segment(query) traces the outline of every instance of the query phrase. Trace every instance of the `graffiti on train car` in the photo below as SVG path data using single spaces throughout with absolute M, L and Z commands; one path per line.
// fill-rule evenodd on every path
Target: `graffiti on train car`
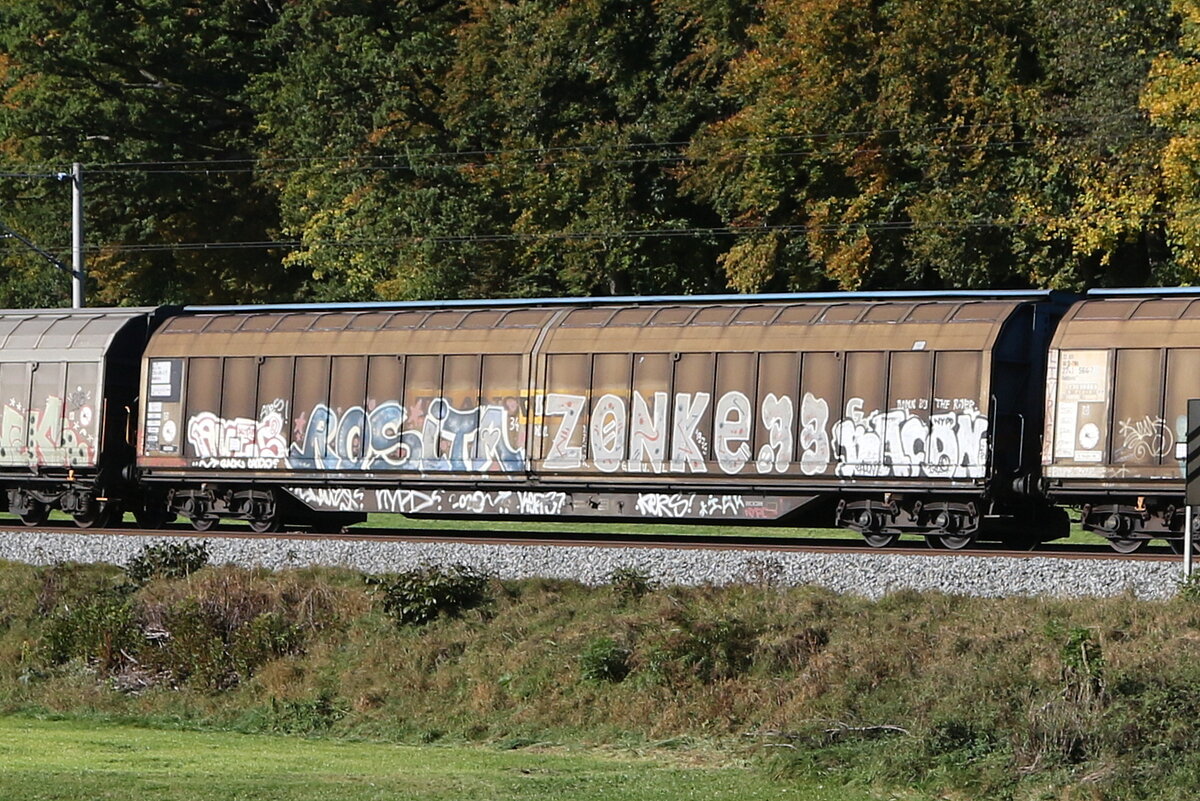
M 583 395 L 547 394 L 540 416 L 557 420 L 542 467 L 549 470 L 571 470 L 586 467 L 585 451 L 592 455 L 592 467 L 605 472 L 707 472 L 707 443 L 700 426 L 712 404 L 712 459 L 720 470 L 731 475 L 743 472 L 752 463 L 758 473 L 786 472 L 795 460 L 794 405 L 790 397 L 767 393 L 758 410 L 759 439 L 767 439 L 754 455 L 755 414 L 747 394 L 735 390 L 722 394 L 714 405 L 708 392 L 677 393 L 673 407 L 668 407 L 666 392 L 655 393 L 653 403 L 634 390 L 631 422 L 622 396 L 606 393 L 593 404 L 589 422 L 583 422 L 587 408 Z M 928 399 L 901 400 L 890 410 L 867 410 L 863 398 L 848 399 L 843 417 L 831 420 L 829 402 L 806 391 L 801 399 L 799 424 L 800 472 L 810 476 L 833 472 L 840 476 L 874 476 L 968 478 L 983 476 L 987 457 L 987 420 L 971 399 L 935 399 L 932 411 Z M 674 412 L 668 431 L 668 409 Z
M 1174 451 L 1175 436 L 1165 418 L 1147 414 L 1139 418 L 1126 418 L 1116 422 L 1117 432 L 1119 439 L 1114 446 L 1113 461 L 1117 463 L 1134 462 L 1138 463 L 1157 462 L 1160 458 L 1172 455 Z
M 839 456 L 836 473 L 843 476 L 877 476 L 955 478 L 974 478 L 984 476 L 987 456 L 987 420 L 970 401 L 940 401 L 936 405 L 949 410 L 925 416 L 912 414 L 916 407 L 865 412 L 862 399 L 854 398 L 847 402 L 844 417 L 832 426 L 832 439 Z
M 510 441 L 510 431 L 521 431 L 514 404 L 482 404 L 463 409 L 455 407 L 449 400 L 439 397 L 411 411 L 395 400 L 382 403 L 369 410 L 359 406 L 340 412 L 324 404 L 317 405 L 307 417 L 296 422 L 297 435 L 288 463 L 290 467 L 314 467 L 345 470 L 376 470 L 395 469 L 468 472 L 519 471 L 526 467 L 525 451 Z
M 287 412 L 287 401 L 278 398 L 262 406 L 258 419 L 241 417 L 225 418 L 211 412 L 202 412 L 192 416 L 187 424 L 187 436 L 196 456 L 194 466 L 221 468 L 268 469 L 276 468 L 287 453 L 287 443 L 284 435 Z
M 576 517 L 608 518 L 632 513 L 642 517 L 670 519 L 707 519 L 752 520 L 775 519 L 803 504 L 806 498 L 720 493 L 590 492 L 582 496 L 559 491 L 521 490 L 475 490 L 293 486 L 284 488 L 304 504 L 318 511 L 349 512 L 384 512 L 408 515 L 428 515 Z
M 798 406 L 790 396 L 767 393 L 756 407 L 747 394 L 733 389 L 716 397 L 706 392 L 653 393 L 603 394 L 590 403 L 584 395 L 549 393 L 535 398 L 533 433 L 543 442 L 542 470 L 553 471 L 592 469 L 608 473 L 704 473 L 714 468 L 732 476 L 752 469 L 760 474 L 784 473 L 794 469 L 807 476 L 976 478 L 985 475 L 988 422 L 972 399 L 901 399 L 890 409 L 870 409 L 862 398 L 849 397 L 840 416 L 834 416 L 827 400 L 805 391 Z M 407 407 L 396 400 L 341 410 L 322 403 L 293 419 L 291 446 L 285 442 L 286 403 L 280 399 L 263 407 L 259 419 L 226 419 L 206 411 L 189 419 L 188 436 L 200 465 L 372 471 L 407 470 L 422 472 L 521 472 L 531 466 L 525 445 L 526 413 L 516 398 L 460 407 L 440 396 Z
M 8 399 L 0 416 L 0 464 L 58 465 L 73 466 L 93 463 L 96 456 L 94 430 L 95 417 L 89 390 L 78 388 L 64 399 L 57 396 L 46 397 L 43 407 L 26 409 L 15 399 Z

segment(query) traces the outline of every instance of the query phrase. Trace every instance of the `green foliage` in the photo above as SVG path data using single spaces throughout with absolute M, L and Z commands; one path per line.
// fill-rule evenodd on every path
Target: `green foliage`
M 328 731 L 346 712 L 345 706 L 328 690 L 322 690 L 311 699 L 289 700 L 280 700 L 272 696 L 270 706 L 269 729 L 280 733 L 309 735 Z
M 209 555 L 207 542 L 171 541 L 162 542 L 144 545 L 139 553 L 130 559 L 125 566 L 125 573 L 133 584 L 141 586 L 156 578 L 174 579 L 187 577 L 208 565 Z
M 630 650 L 622 647 L 610 637 L 601 637 L 590 640 L 580 656 L 580 669 L 582 677 L 586 680 L 596 682 L 619 683 L 627 677 L 631 669 L 629 662 Z
M 632 567 L 617 567 L 609 574 L 608 581 L 613 593 L 621 604 L 628 604 L 637 601 L 652 591 L 657 583 L 645 572 Z
M 39 654 L 43 663 L 51 667 L 78 659 L 126 686 L 147 686 L 161 682 L 213 692 L 236 686 L 256 674 L 267 662 L 303 652 L 312 633 L 330 625 L 327 592 L 297 592 L 294 587 L 269 585 L 247 571 L 224 568 L 194 576 L 195 560 L 174 563 L 174 569 L 164 569 L 161 563 L 145 575 L 158 580 L 140 588 L 132 583 L 79 583 L 79 587 L 91 587 L 85 595 L 61 583 L 66 566 L 46 571 L 43 586 L 55 586 L 44 602 L 52 604 L 42 632 Z M 136 681 L 126 681 L 126 673 L 136 674 Z
M 1081 701 L 1101 698 L 1104 691 L 1103 675 L 1105 670 L 1101 647 L 1094 632 L 1088 628 L 1076 626 L 1071 629 L 1062 649 L 1062 657 L 1064 668 L 1064 677 L 1067 691 Z
M 1190 603 L 1200 601 L 1200 572 L 1194 572 L 1185 579 L 1182 580 L 1177 591 L 1177 597 L 1180 599 Z
M 579 4 L 534 0 L 375 4 L 355 0 L 186 4 L 171 0 L 75 7 L 20 0 L 0 8 L 0 167 L 5 223 L 63 256 L 68 190 L 53 173 L 84 162 L 93 294 L 107 304 L 282 299 L 346 300 L 848 288 L 1049 286 L 1061 288 L 1188 281 L 1200 274 L 1196 52 L 1200 17 L 1191 1 L 957 0 L 930 5 L 904 0 L 598 0 Z M 0 300 L 7 306 L 58 305 L 66 295 L 66 276 L 9 241 L 0 251 Z M 185 244 L 211 241 L 244 243 L 218 252 Z
M 1173 0 L 1172 9 L 1181 21 L 1176 46 L 1158 51 L 1142 99 L 1142 105 L 1158 128 L 1171 138 L 1161 150 L 1160 162 L 1162 179 L 1165 186 L 1168 235 L 1180 268 L 1180 280 L 1194 283 L 1200 274 L 1200 174 L 1200 96 L 1196 93 L 1200 68 L 1196 58 L 1200 51 L 1200 8 L 1188 0 Z
M 753 29 L 754 45 L 735 62 L 722 91 L 743 101 L 739 109 L 692 140 L 686 185 L 747 234 L 721 257 L 732 285 L 744 291 L 777 287 L 810 288 L 831 282 L 842 288 L 1039 285 L 1073 287 L 1105 283 L 1139 283 L 1161 276 L 1167 258 L 1157 217 L 1156 151 L 1146 121 L 1131 111 L 1149 66 L 1149 53 L 1172 34 L 1164 3 L 1016 0 L 982 5 L 964 0 L 930 6 L 904 2 L 765 2 L 763 23 Z
M 141 632 L 137 624 L 130 596 L 122 587 L 96 593 L 93 597 L 74 604 L 65 605 L 52 614 L 46 624 L 43 640 L 44 657 L 51 664 L 61 664 L 72 659 L 81 659 L 108 673 L 130 663 L 142 644 Z
M 480 607 L 492 600 L 487 588 L 491 578 L 485 573 L 466 565 L 457 564 L 447 567 L 428 565 L 393 575 L 371 577 L 367 580 L 381 597 L 383 610 L 398 624 L 404 626 L 417 626 L 427 624 L 443 616 L 454 617 L 465 611 Z
M 0 141 L 5 162 L 46 176 L 84 162 L 88 242 L 105 247 L 87 258 L 94 300 L 114 305 L 288 298 L 293 290 L 279 263 L 279 254 L 262 247 L 225 249 L 218 259 L 198 248 L 173 249 L 171 245 L 213 241 L 261 242 L 272 239 L 278 216 L 275 195 L 246 168 L 255 154 L 254 137 L 258 119 L 245 94 L 249 79 L 270 67 L 261 40 L 275 23 L 275 7 L 269 2 L 220 2 L 191 6 L 173 0 L 119 1 L 105 4 L 59 5 L 34 2 L 6 3 L 0 10 L 0 85 L 5 101 L 0 112 Z M 64 253 L 70 189 L 50 178 L 12 178 L 0 186 L 6 197 L 20 198 L 14 209 L 6 201 L 7 222 L 52 252 Z M 0 264 L 23 277 L 22 294 L 44 294 L 48 305 L 61 305 L 64 276 L 22 253 Z M 198 161 L 241 160 L 218 169 L 196 169 Z M 34 266 L 49 278 L 34 277 Z
M 675 626 L 667 633 L 665 644 L 651 659 L 651 667 L 659 674 L 693 677 L 704 684 L 735 677 L 746 672 L 752 666 L 756 650 L 757 634 L 752 626 L 737 618 L 719 618 L 710 620 L 691 615 L 677 617 Z

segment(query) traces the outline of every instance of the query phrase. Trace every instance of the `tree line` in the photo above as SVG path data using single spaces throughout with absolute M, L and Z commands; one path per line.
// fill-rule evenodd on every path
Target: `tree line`
M 53 175 L 76 161 L 84 163 L 91 303 L 131 304 L 774 291 L 1164 285 L 1195 282 L 1200 271 L 1200 2 L 1187 0 L 670 0 L 434 0 L 376 3 L 363 0 L 90 0 L 73 4 L 15 0 L 0 9 L 0 223 L 59 255 L 69 243 L 69 192 Z M 0 305 L 63 305 L 67 278 L 12 239 L 0 242 Z

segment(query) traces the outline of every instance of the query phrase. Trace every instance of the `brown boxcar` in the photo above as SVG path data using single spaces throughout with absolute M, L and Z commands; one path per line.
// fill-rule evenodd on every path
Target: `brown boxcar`
M 522 305 L 512 303 L 194 310 L 165 324 L 147 347 L 140 465 L 166 505 L 202 529 L 223 515 L 241 517 L 264 529 L 302 511 L 306 519 L 332 525 L 374 510 L 407 514 L 822 522 L 854 527 L 880 545 L 909 530 L 958 548 L 979 534 L 984 521 L 1017 523 L 1040 538 L 1061 534 L 1061 522 L 1036 495 L 1045 345 L 1063 304 L 1051 293 L 884 293 L 872 296 L 851 295 L 568 302 Z
M 1124 552 L 1137 551 L 1155 537 L 1165 538 L 1177 549 L 1181 547 L 1184 522 L 1184 478 L 1187 399 L 1200 396 L 1200 291 L 1190 290 L 1118 290 L 1095 293 L 1072 307 L 1053 338 L 1048 363 L 1043 465 L 1052 498 L 1082 507 L 1082 526 L 1107 536 L 1115 549 Z
M 131 308 L 127 309 L 0 311 L 0 396 L 3 400 L 0 440 L 0 475 L 9 509 L 29 525 L 41 524 L 53 507 L 68 512 L 82 528 L 104 523 L 135 491 L 133 432 L 140 358 L 150 329 L 166 310 Z

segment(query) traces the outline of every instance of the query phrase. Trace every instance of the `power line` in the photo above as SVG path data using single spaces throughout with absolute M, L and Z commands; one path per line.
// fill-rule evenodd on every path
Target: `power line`
M 736 227 L 732 226 L 640 229 L 613 231 L 565 231 L 513 233 L 434 234 L 372 239 L 322 240 L 280 240 L 161 243 L 111 243 L 85 246 L 86 252 L 93 254 L 117 251 L 131 253 L 283 249 L 292 250 L 315 246 L 346 249 L 393 246 L 408 243 L 467 244 L 542 241 L 572 241 L 746 236 L 759 234 L 858 231 L 907 231 L 938 228 L 955 230 L 1019 228 L 1056 223 L 1069 219 L 1063 216 L 1012 220 L 1000 218 L 982 218 L 951 220 L 853 222 L 816 225 L 788 224 Z M 1142 224 L 1163 224 L 1192 218 L 1155 218 L 1138 218 Z
M 262 157 L 203 160 L 104 162 L 84 164 L 88 174 L 129 173 L 158 174 L 248 173 L 284 170 L 288 167 L 316 164 L 374 162 L 359 169 L 413 169 L 419 163 L 423 169 L 457 169 L 464 166 L 491 166 L 495 161 L 462 161 L 445 164 L 435 161 L 441 159 L 490 159 L 520 156 L 579 153 L 592 154 L 613 150 L 626 151 L 689 147 L 704 139 L 637 142 L 616 142 L 545 147 L 484 149 L 385 154 L 339 154 L 322 156 Z M 1136 118 L 1145 115 L 1138 108 L 1108 115 L 953 125 L 947 124 L 839 131 L 818 131 L 757 137 L 741 137 L 718 140 L 725 144 L 749 145 L 808 140 L 834 140 L 926 132 L 951 132 L 1074 124 L 1096 124 L 1113 120 Z M 623 160 L 606 157 L 603 161 L 588 162 L 600 165 L 690 161 L 699 160 L 681 153 Z M 817 154 L 824 151 L 817 148 L 776 153 L 734 150 L 704 159 L 735 157 L 782 157 Z M 929 146 L 935 148 L 962 148 L 966 149 L 1027 145 L 1036 141 L 1028 138 L 994 143 Z M 22 167 L 26 172 L 0 173 L 0 177 L 55 177 L 58 173 L 35 173 L 33 167 Z M 515 162 L 551 167 L 582 162 L 573 160 Z M 875 153 L 919 148 L 919 144 L 871 148 Z M 1151 139 L 1169 136 L 1165 131 L 1131 135 L 1125 139 Z M 1060 139 L 1089 138 L 1091 133 L 1064 135 Z M 391 167 L 383 166 L 392 162 L 405 162 Z

